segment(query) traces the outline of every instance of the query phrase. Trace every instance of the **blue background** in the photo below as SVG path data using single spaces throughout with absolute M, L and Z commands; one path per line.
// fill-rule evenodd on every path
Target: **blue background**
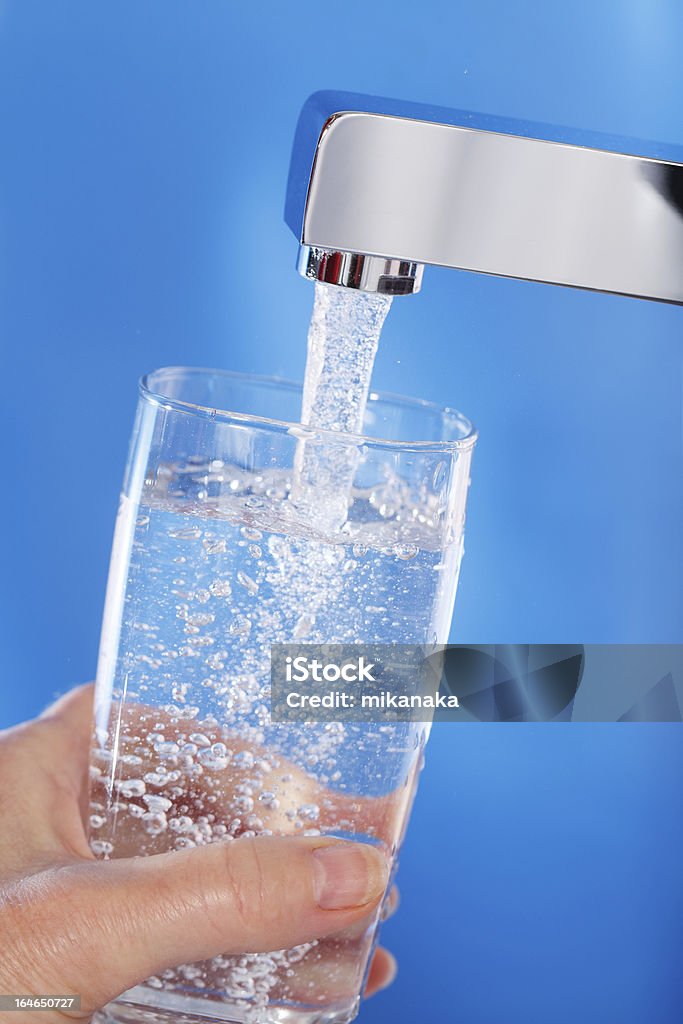
M 83 0 L 6 0 L 0 3 L 0 333 L 3 349 L 2 647 L 0 724 L 34 714 L 54 692 L 93 675 L 113 520 L 140 373 L 160 364 L 188 363 L 301 377 L 312 288 L 294 272 L 295 242 L 281 220 L 289 152 L 298 111 L 309 92 L 338 88 L 683 144 L 683 12 L 676 0 L 459 2 L 236 5 L 228 0 L 122 0 L 107 4 Z M 396 300 L 382 343 L 375 384 L 461 407 L 480 427 L 469 510 L 468 545 L 456 610 L 454 639 L 469 642 L 683 642 L 682 312 L 680 308 L 430 269 L 419 298 Z M 395 987 L 363 1010 L 366 1022 L 440 1017 L 468 1024 L 680 1020 L 682 735 L 676 726 L 442 727 L 436 731 L 403 860 L 404 909 L 385 932 L 403 967 Z

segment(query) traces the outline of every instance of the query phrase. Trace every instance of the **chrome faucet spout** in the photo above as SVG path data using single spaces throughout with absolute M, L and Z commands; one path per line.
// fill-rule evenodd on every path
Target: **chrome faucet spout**
M 424 264 L 428 264 L 683 304 L 683 152 L 675 147 L 554 128 L 549 126 L 341 93 L 317 93 L 304 106 L 297 129 L 290 168 L 285 217 L 300 243 L 299 271 L 308 278 L 355 289 L 398 295 L 419 291 Z

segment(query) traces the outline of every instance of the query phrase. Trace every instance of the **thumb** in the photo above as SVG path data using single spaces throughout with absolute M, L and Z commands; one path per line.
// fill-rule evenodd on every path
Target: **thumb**
M 257 837 L 147 857 L 97 862 L 82 862 L 49 872 L 49 880 L 38 888 L 38 899 L 27 899 L 33 919 L 30 930 L 32 961 L 40 972 L 41 981 L 82 996 L 82 1010 L 91 1012 L 133 985 L 169 967 L 206 959 L 224 953 L 262 952 L 290 947 L 343 929 L 368 915 L 378 904 L 389 878 L 384 854 L 370 845 L 309 837 Z

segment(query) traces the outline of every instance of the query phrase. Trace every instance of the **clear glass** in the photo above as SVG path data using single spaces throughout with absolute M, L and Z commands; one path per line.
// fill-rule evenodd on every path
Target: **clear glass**
M 311 430 L 298 424 L 301 389 L 286 382 L 199 369 L 169 368 L 144 377 L 114 541 L 97 676 L 95 740 L 91 764 L 91 845 L 98 858 L 143 855 L 257 834 L 329 834 L 381 844 L 395 862 L 414 794 L 428 728 L 425 723 L 273 724 L 268 711 L 270 646 L 274 642 L 336 642 L 426 643 L 447 642 L 462 550 L 464 515 L 475 430 L 461 414 L 409 399 L 371 394 L 362 437 Z M 99 1015 L 110 1022 L 253 1021 L 304 1024 L 350 1021 L 356 1013 L 380 915 L 363 931 L 272 953 L 215 959 L 170 970 L 125 994 Z M 306 502 L 296 502 L 291 492 L 295 466 L 310 465 L 352 467 L 353 479 L 345 525 L 325 534 L 315 517 L 315 480 L 307 479 Z

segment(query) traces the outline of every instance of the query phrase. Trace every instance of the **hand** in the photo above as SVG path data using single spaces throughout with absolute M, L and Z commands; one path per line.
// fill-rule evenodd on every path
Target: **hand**
M 87 801 L 87 768 L 92 709 L 92 686 L 75 689 L 46 710 L 38 719 L 0 734 L 0 910 L 0 994 L 78 994 L 82 996 L 81 1013 L 30 1010 L 13 1013 L 12 1024 L 54 1024 L 68 1016 L 88 1019 L 95 1010 L 144 979 L 167 968 L 220 955 L 280 949 L 349 930 L 376 912 L 388 881 L 385 857 L 372 846 L 316 837 L 258 837 L 167 853 L 100 862 L 90 852 L 83 823 Z M 366 995 L 389 985 L 396 970 L 392 956 L 378 949 L 371 968 Z

